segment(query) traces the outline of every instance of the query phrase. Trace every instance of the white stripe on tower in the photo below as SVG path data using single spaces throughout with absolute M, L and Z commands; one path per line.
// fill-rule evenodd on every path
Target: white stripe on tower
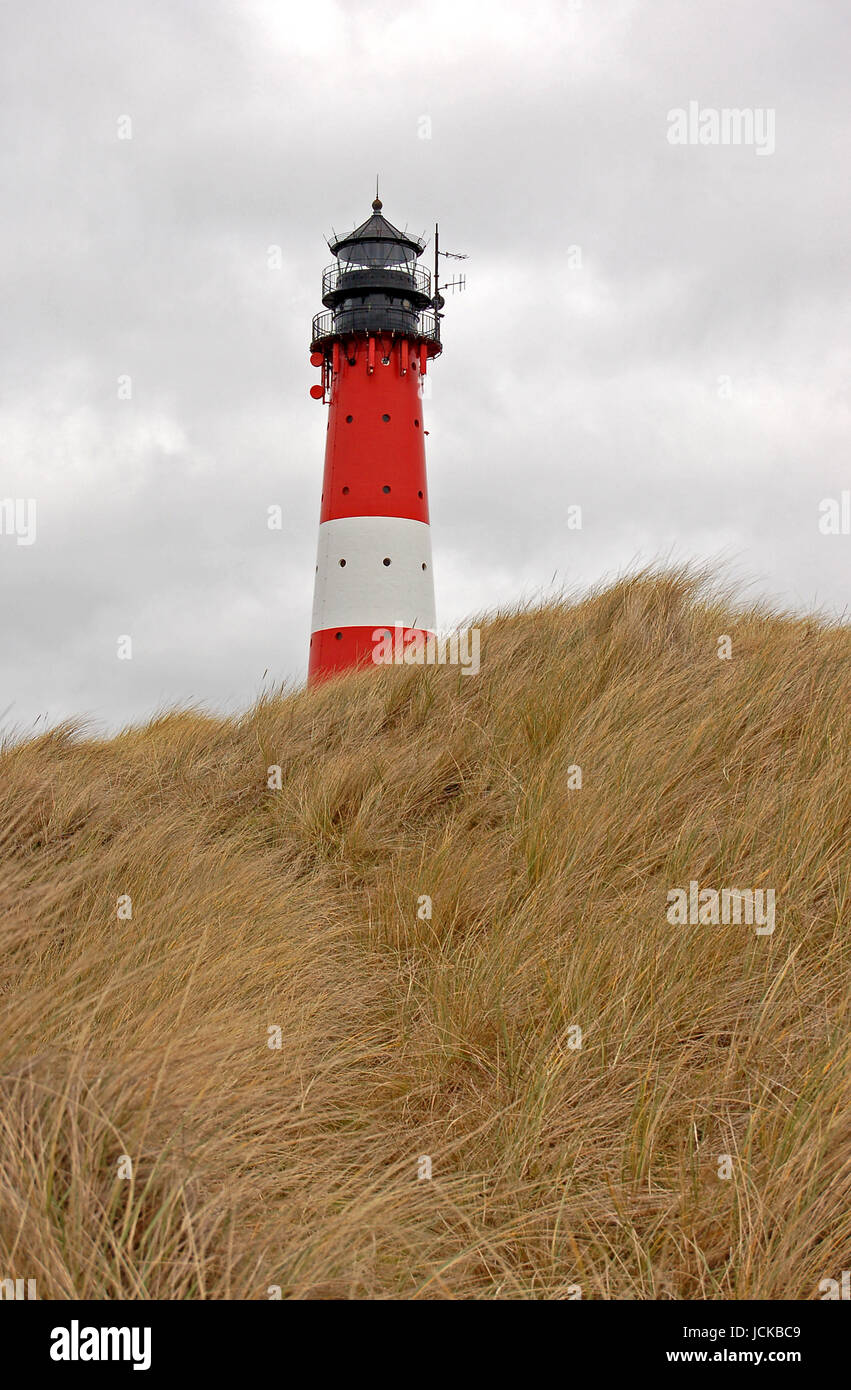
M 429 525 L 415 520 L 385 516 L 358 516 L 327 520 L 320 525 L 312 623 L 312 633 L 332 628 L 405 626 L 434 631 L 436 620 Z

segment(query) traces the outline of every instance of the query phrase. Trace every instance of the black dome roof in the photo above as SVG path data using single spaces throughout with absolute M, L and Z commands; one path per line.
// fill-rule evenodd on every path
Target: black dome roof
M 350 264 L 369 266 L 385 266 L 396 265 L 413 260 L 421 254 L 425 243 L 397 229 L 381 214 L 382 204 L 377 198 L 373 203 L 373 212 L 369 218 L 352 232 L 330 244 L 331 251 L 339 259 Z

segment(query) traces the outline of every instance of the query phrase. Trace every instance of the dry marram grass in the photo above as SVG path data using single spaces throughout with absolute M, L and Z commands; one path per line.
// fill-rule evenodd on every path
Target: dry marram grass
M 277 1284 L 285 1297 L 568 1297 L 578 1285 L 584 1298 L 809 1298 L 851 1261 L 848 982 L 851 632 L 839 625 L 734 608 L 683 573 L 629 578 L 585 600 L 497 616 L 483 629 L 481 674 L 464 678 L 453 668 L 369 669 L 313 690 L 266 697 L 238 721 L 178 712 L 104 742 L 61 728 L 0 754 L 0 986 L 4 1017 L 0 1082 L 0 1276 L 37 1277 L 40 1298 L 263 1298 Z M 670 926 L 665 894 L 693 879 L 710 886 L 774 887 L 778 925 L 770 937 L 743 926 Z M 717 659 L 719 633 L 733 637 L 733 660 Z M 117 919 L 117 899 L 132 897 L 132 921 Z M 731 1154 L 732 1178 L 718 1179 L 718 1155 Z M 268 789 L 267 768 L 282 767 L 282 789 Z M 418 1180 L 419 1156 L 431 1156 L 432 1180 Z M 568 766 L 582 767 L 582 790 L 569 787 Z M 416 915 L 422 894 L 433 900 L 431 920 Z M 132 1158 L 133 1178 L 118 1177 L 121 1154 Z M 267 1046 L 271 1026 L 281 1028 L 281 1049 Z

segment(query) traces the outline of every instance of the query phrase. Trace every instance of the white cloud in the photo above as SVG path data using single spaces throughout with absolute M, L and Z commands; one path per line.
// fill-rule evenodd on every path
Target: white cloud
M 308 340 L 330 228 L 352 226 L 366 214 L 377 170 L 388 216 L 421 232 L 440 220 L 443 246 L 469 253 L 466 293 L 450 299 L 426 417 L 439 622 L 563 583 L 583 585 L 654 554 L 733 555 L 761 592 L 786 602 L 846 607 L 849 540 L 818 534 L 818 500 L 848 487 L 847 187 L 837 173 L 847 135 L 840 15 L 827 6 L 780 5 L 768 27 L 758 0 L 725 0 L 708 10 L 674 3 L 492 4 L 319 4 L 85 0 L 72 7 L 39 0 L 2 10 L 0 45 L 0 177 L 8 191 L 0 232 L 4 332 L 0 352 L 0 496 L 38 497 L 38 543 L 0 547 L 0 593 L 5 601 L 0 703 L 11 723 L 88 711 L 114 727 L 167 703 L 249 701 L 265 668 L 273 679 L 304 675 L 325 429 L 324 409 L 309 399 Z M 777 108 L 777 152 L 768 159 L 739 148 L 670 147 L 665 113 L 694 99 L 711 106 Z M 116 662 L 115 636 L 138 631 L 138 658 Z M 285 506 L 285 530 L 270 534 L 264 520 L 269 503 Z M 567 503 L 583 505 L 583 531 L 565 532 Z M 133 116 L 133 140 L 116 138 L 120 114 Z M 116 380 L 132 375 L 133 400 L 117 400 Z M 566 266 L 568 246 L 582 246 L 582 269 Z M 282 270 L 268 269 L 269 245 L 282 247 Z M 417 136 L 422 114 L 432 118 L 431 139 Z

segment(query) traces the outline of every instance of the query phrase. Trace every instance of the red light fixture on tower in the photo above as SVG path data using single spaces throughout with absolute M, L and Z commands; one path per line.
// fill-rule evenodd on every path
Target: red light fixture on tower
M 382 214 L 382 203 L 376 196 L 371 216 L 351 233 L 330 243 L 336 262 L 323 273 L 322 300 L 327 310 L 313 318 L 311 362 L 322 369 L 322 380 L 310 393 L 329 405 L 308 679 L 312 683 L 372 659 L 375 630 L 400 628 L 425 633 L 435 630 L 435 611 L 424 442 L 422 382 L 430 359 L 440 353 L 440 312 L 443 302 L 427 268 L 417 264 L 425 243 L 394 227 Z

